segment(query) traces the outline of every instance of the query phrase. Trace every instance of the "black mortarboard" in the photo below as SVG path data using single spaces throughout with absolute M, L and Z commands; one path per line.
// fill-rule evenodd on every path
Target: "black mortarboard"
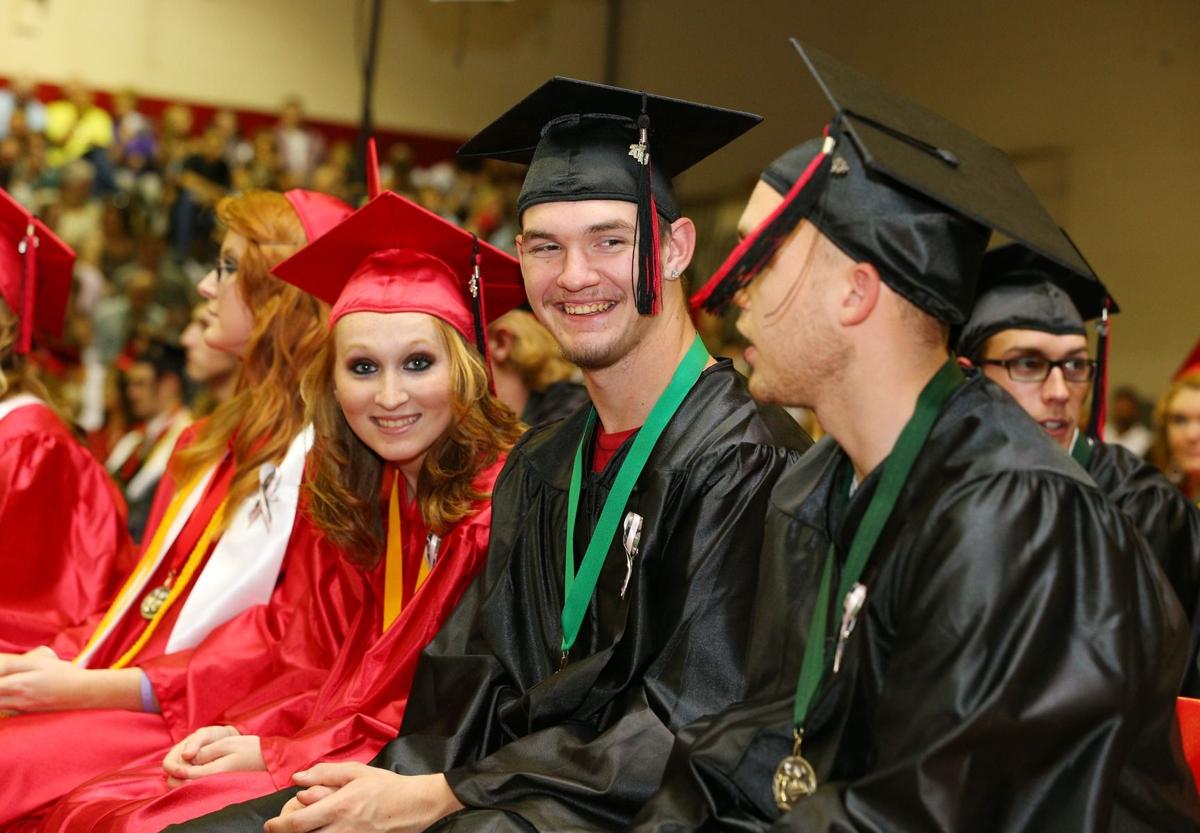
M 681 215 L 669 180 L 729 143 L 761 121 L 757 115 L 610 86 L 554 76 L 465 143 L 458 151 L 460 156 L 494 158 L 530 165 L 516 206 L 520 215 L 530 206 L 548 202 L 590 200 L 616 200 L 637 203 L 639 234 L 637 282 L 635 296 L 639 312 L 652 315 L 659 307 L 661 273 L 658 249 L 657 215 L 673 223 Z
M 800 219 L 808 219 L 849 256 L 874 263 L 889 286 L 923 310 L 948 323 L 963 323 L 972 306 L 977 271 L 990 229 L 997 230 L 1080 275 L 1091 277 L 1091 271 L 1038 201 L 1005 154 L 952 123 L 794 39 L 792 43 L 837 112 L 824 138 L 799 146 L 776 161 L 762 178 L 785 195 L 784 203 L 736 248 L 692 302 L 717 312 L 766 265 Z
M 999 332 L 1016 329 L 1034 330 L 1059 335 L 1086 335 L 1085 321 L 1098 318 L 1097 371 L 1095 377 L 1092 418 L 1087 433 L 1098 437 L 1107 395 L 1107 339 L 1108 315 L 1120 311 L 1104 284 L 1094 275 L 1085 277 L 1019 244 L 1010 244 L 990 251 L 985 255 L 980 274 L 977 298 L 969 319 L 957 338 L 957 354 L 973 360 L 978 359 L 987 340 Z
M 1102 317 L 1106 309 L 1110 315 L 1119 311 L 1103 283 L 1094 277 L 1085 278 L 1018 244 L 1010 244 L 990 251 L 985 255 L 980 273 L 976 302 L 969 318 L 957 340 L 959 354 L 972 359 L 991 335 L 1008 329 L 1028 329 L 1057 334 L 1086 334 L 1085 321 Z

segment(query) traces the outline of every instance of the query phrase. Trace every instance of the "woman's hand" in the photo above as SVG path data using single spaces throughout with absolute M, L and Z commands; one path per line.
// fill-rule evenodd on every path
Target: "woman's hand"
M 264 771 L 266 767 L 262 756 L 260 737 L 253 735 L 241 735 L 234 726 L 207 726 L 196 730 L 173 747 L 164 759 L 163 768 L 170 786 L 178 786 L 188 781 L 221 772 L 240 771 Z

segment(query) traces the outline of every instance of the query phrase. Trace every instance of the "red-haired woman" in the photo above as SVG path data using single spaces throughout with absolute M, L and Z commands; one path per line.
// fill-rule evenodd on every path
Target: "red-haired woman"
M 467 288 L 474 246 L 471 236 L 393 194 L 385 194 L 277 270 L 279 274 L 333 301 L 331 339 L 303 383 L 316 434 L 308 485 L 310 516 L 326 537 L 340 547 L 363 582 L 360 613 L 319 689 L 301 697 L 287 680 L 266 683 L 231 707 L 219 719 L 137 766 L 79 787 L 48 816 L 42 830 L 149 831 L 290 785 L 292 773 L 323 760 L 366 762 L 397 732 L 416 659 L 484 563 L 489 533 L 491 489 L 522 427 L 510 410 L 490 394 L 485 359 L 477 346 L 484 333 L 482 309 L 477 318 Z M 518 265 L 506 255 L 480 243 L 484 292 L 489 310 L 499 314 L 522 298 Z M 221 676 L 219 661 L 241 640 L 238 621 L 217 632 L 193 654 L 189 689 Z M 321 610 L 296 611 L 277 651 L 285 658 L 323 640 L 327 627 Z M 329 604 L 327 587 L 309 588 L 314 605 Z M 166 704 L 181 726 L 195 709 Z
M 0 655 L 0 710 L 23 713 L 0 722 L 0 822 L 9 821 L 45 805 L 88 778 L 106 772 L 171 740 L 162 717 L 153 713 L 153 692 L 141 666 L 191 649 L 222 623 L 271 598 L 290 547 L 308 534 L 305 523 L 295 524 L 305 457 L 310 441 L 298 386 L 301 374 L 323 345 L 327 306 L 269 274 L 272 267 L 350 212 L 340 201 L 307 192 L 253 192 L 220 202 L 217 214 L 227 230 L 217 268 L 200 284 L 201 294 L 208 298 L 213 319 L 204 337 L 214 346 L 241 357 L 241 373 L 236 394 L 181 437 L 156 495 L 140 560 L 107 612 L 96 621 L 60 633 L 50 645 L 21 655 Z
M 0 553 L 0 651 L 22 652 L 47 642 L 62 629 L 77 625 L 107 605 L 133 563 L 133 553 L 123 517 L 123 502 L 100 463 L 80 444 L 58 414 L 34 370 L 30 355 L 36 331 L 62 331 L 71 282 L 74 253 L 6 193 L 0 190 Z

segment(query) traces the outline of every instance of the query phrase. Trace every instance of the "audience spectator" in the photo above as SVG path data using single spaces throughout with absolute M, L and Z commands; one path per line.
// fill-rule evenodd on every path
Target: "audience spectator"
M 1132 453 L 1140 457 L 1146 457 L 1152 441 L 1152 434 L 1144 419 L 1146 409 L 1142 400 L 1135 389 L 1123 385 L 1115 390 L 1111 398 L 1107 421 L 1105 425 L 1104 442 L 1122 446 Z
M 280 168 L 281 189 L 307 186 L 323 156 L 323 142 L 320 135 L 303 124 L 303 106 L 300 97 L 292 96 L 284 101 L 279 121 L 273 131 Z
M 20 133 L 30 132 L 43 133 L 47 127 L 47 117 L 45 105 L 36 97 L 35 85 L 32 79 L 27 76 L 16 76 L 10 83 L 9 88 L 0 90 L 0 138 L 6 138 L 13 132 L 12 127 L 14 119 L 18 120 Z
M 75 160 L 86 159 L 91 162 L 95 170 L 97 192 L 107 194 L 115 190 L 112 167 L 107 153 L 115 138 L 113 120 L 109 113 L 95 104 L 92 93 L 79 79 L 73 79 L 63 86 L 63 98 L 46 106 L 47 120 L 45 135 L 50 144 L 48 159 L 53 166 L 60 167 Z
M 205 131 L 197 151 L 185 158 L 179 177 L 170 216 L 171 247 L 176 258 L 181 261 L 190 259 L 207 260 L 215 253 L 213 234 L 215 226 L 214 206 L 231 189 L 233 182 L 231 173 L 225 158 L 226 138 L 223 132 L 215 126 L 211 126 Z

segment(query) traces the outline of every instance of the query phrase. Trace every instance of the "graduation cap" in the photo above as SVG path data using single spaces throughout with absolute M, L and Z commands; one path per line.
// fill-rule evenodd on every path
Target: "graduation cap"
M 538 88 L 459 148 L 459 156 L 492 158 L 529 165 L 517 206 L 519 216 L 530 206 L 553 201 L 615 200 L 635 203 L 638 207 L 635 302 L 641 315 L 657 314 L 661 298 L 658 216 L 672 223 L 681 216 L 670 180 L 740 136 L 761 121 L 761 116 L 668 97 L 556 76 Z
M 523 302 L 525 295 L 518 262 L 511 256 L 395 193 L 384 192 L 313 242 L 273 268 L 274 275 L 331 304 L 330 327 L 341 317 L 352 312 L 423 312 L 442 319 L 477 346 L 482 356 L 488 355 L 485 329 L 489 314 L 496 317 Z
M 836 111 L 825 137 L 795 148 L 768 168 L 762 179 L 785 196 L 783 202 L 736 249 L 691 302 L 717 313 L 766 265 L 801 219 L 807 219 L 848 256 L 875 264 L 889 287 L 940 321 L 962 324 L 971 310 L 976 274 L 991 230 L 997 230 L 1082 277 L 1094 276 L 1004 154 L 957 125 L 892 92 L 793 38 L 791 42 Z
M 71 287 L 75 253 L 44 224 L 0 188 L 0 293 L 20 322 L 16 348 L 18 353 L 29 353 L 35 331 L 41 331 L 55 338 L 61 336 Z
M 312 242 L 352 214 L 354 210 L 340 199 L 324 193 L 300 189 L 291 189 L 283 194 L 296 212 L 304 229 L 307 242 Z
M 1060 335 L 1086 335 L 1085 321 L 1098 319 L 1097 370 L 1094 384 L 1092 413 L 1088 428 L 1089 435 L 1099 437 L 1102 430 L 1107 393 L 1108 316 L 1120 311 L 1104 284 L 1096 276 L 1085 277 L 1019 244 L 1009 244 L 988 252 L 983 259 L 976 302 L 969 318 L 957 338 L 957 354 L 975 360 L 990 337 L 1005 330 L 1024 329 Z
M 1172 382 L 1176 382 L 1185 376 L 1194 373 L 1200 373 L 1200 341 L 1198 341 L 1188 356 L 1180 366 L 1172 377 Z

